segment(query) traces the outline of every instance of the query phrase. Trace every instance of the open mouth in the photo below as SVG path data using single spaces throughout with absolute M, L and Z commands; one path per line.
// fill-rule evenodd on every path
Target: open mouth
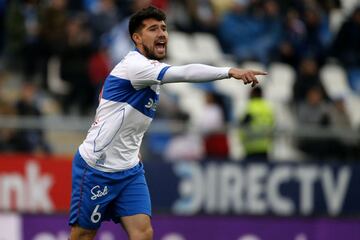
M 166 45 L 165 41 L 159 41 L 155 43 L 155 49 L 159 52 L 165 52 Z

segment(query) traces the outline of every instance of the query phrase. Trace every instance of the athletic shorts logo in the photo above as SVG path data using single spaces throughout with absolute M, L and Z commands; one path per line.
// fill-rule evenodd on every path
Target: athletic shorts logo
M 102 191 L 101 188 L 99 185 L 94 186 L 91 190 L 91 195 L 92 193 L 91 200 L 95 200 L 100 197 L 104 196 L 108 194 L 108 190 L 107 186 L 104 187 Z

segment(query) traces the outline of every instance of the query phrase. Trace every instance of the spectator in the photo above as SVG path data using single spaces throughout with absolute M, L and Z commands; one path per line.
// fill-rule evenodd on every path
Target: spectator
M 169 26 L 172 26 L 177 30 L 185 32 L 191 32 L 192 26 L 191 27 L 192 22 L 191 20 L 190 13 L 187 11 L 186 0 L 173 0 L 169 2 L 168 10 L 169 12 L 168 18 Z
M 64 48 L 60 56 L 60 75 L 63 80 L 69 83 L 70 89 L 68 93 L 64 97 L 62 104 L 62 109 L 65 114 L 69 114 L 72 106 L 78 105 L 78 109 L 81 115 L 89 114 L 94 107 L 95 86 L 91 82 L 88 69 L 91 55 L 92 54 L 91 41 L 91 35 L 85 24 L 85 20 L 80 16 L 75 16 L 69 19 L 67 24 L 66 39 Z
M 333 53 L 344 67 L 347 71 L 350 85 L 354 91 L 358 94 L 360 94 L 360 31 L 360 5 L 354 11 L 348 19 L 344 22 L 336 36 L 335 39 L 332 50 Z
M 41 27 L 40 32 L 43 42 L 49 53 L 55 55 L 59 54 L 63 47 L 66 34 L 66 27 L 68 15 L 67 8 L 67 0 L 50 0 L 48 4 L 43 9 L 41 13 L 41 19 L 40 17 Z
M 48 4 L 41 10 L 40 15 L 40 31 L 41 49 L 42 59 L 41 63 L 42 75 L 42 88 L 48 91 L 48 83 L 47 74 L 48 61 L 51 57 L 58 56 L 62 53 L 66 39 L 66 27 L 68 14 L 67 9 L 67 0 L 50 0 Z
M 299 68 L 297 72 L 297 74 L 295 82 L 293 88 L 293 98 L 295 104 L 298 104 L 306 99 L 306 96 L 309 90 L 310 89 L 316 86 L 318 86 L 322 88 L 322 83 L 320 81 L 319 72 L 319 68 L 317 62 L 314 58 L 305 58 L 301 60 Z M 325 94 L 325 92 L 323 89 L 323 93 Z M 326 96 L 326 95 L 324 97 L 328 98 Z
M 323 159 L 329 156 L 332 151 L 332 145 L 333 141 L 328 138 L 322 137 L 321 131 L 325 129 L 330 129 L 331 124 L 330 107 L 326 100 L 325 101 L 323 90 L 318 86 L 313 86 L 306 91 L 306 96 L 305 100 L 300 103 L 297 109 L 297 113 L 298 125 L 300 135 L 297 140 L 299 149 L 313 158 L 318 160 Z
M 116 25 L 119 21 L 121 17 L 116 5 L 115 0 L 100 0 L 98 3 L 97 7 L 91 13 L 89 17 L 92 31 L 93 31 L 93 36 L 96 47 L 97 46 L 101 43 L 101 38 L 106 34 L 110 32 L 112 28 L 116 26 Z
M 128 16 L 111 29 L 111 31 L 103 37 L 103 44 L 107 46 L 109 59 L 110 57 L 111 66 L 114 66 L 121 61 L 121 60 L 130 50 L 134 48 L 134 45 L 129 36 L 128 28 L 129 16 Z M 131 2 L 130 7 L 131 12 L 130 14 L 148 6 L 151 4 L 151 0 L 135 0 Z
M 39 64 L 41 60 L 41 50 L 39 33 L 40 29 L 39 16 L 39 8 L 36 0 L 27 0 L 23 9 L 24 21 L 25 28 L 24 57 L 24 76 L 26 80 L 34 81 L 36 76 L 41 72 L 41 67 Z
M 197 32 L 205 32 L 216 33 L 217 28 L 218 24 L 218 20 L 213 4 L 211 0 L 175 0 L 177 1 L 172 1 L 169 7 L 170 13 L 170 21 L 174 26 L 177 30 L 186 32 L 190 33 Z
M 339 97 L 335 99 L 334 98 L 330 111 L 331 121 L 336 128 L 343 129 L 348 129 L 348 131 L 351 127 L 351 125 L 350 120 L 348 115 L 343 97 Z
M 205 106 L 201 115 L 202 117 L 199 123 L 198 128 L 203 136 L 205 155 L 207 158 L 214 159 L 218 159 L 223 160 L 229 158 L 229 145 L 226 132 L 226 110 L 223 101 L 222 96 L 218 94 L 211 92 L 207 92 L 206 95 Z
M 349 160 L 353 160 L 359 157 L 358 144 L 356 138 L 352 137 L 354 136 L 354 129 L 352 129 L 349 117 L 346 108 L 344 100 L 341 96 L 340 98 L 334 99 L 333 103 L 330 107 L 330 117 L 333 129 L 334 135 L 334 140 L 332 146 L 332 152 L 336 158 L 340 159 Z M 356 136 L 356 130 L 355 135 Z
M 297 68 L 298 60 L 303 58 L 312 57 L 321 65 L 325 62 L 332 39 L 332 33 L 330 32 L 329 19 L 325 12 L 314 2 L 299 2 L 292 7 L 296 8 L 289 8 L 285 11 L 284 26 L 285 31 L 283 33 L 282 39 L 278 49 L 278 60 L 283 61 Z
M 287 11 L 284 20 L 284 30 L 282 34 L 282 38 L 279 45 L 278 50 L 278 55 L 276 60 L 287 63 L 296 68 L 298 65 L 301 54 L 301 44 L 304 40 L 306 35 L 306 31 L 304 22 L 302 20 L 298 11 L 293 9 Z
M 257 87 L 252 89 L 249 100 L 244 117 L 240 121 L 241 130 L 240 131 L 240 137 L 244 147 L 246 159 L 251 160 L 267 160 L 270 152 L 272 148 L 272 135 L 274 128 L 274 115 L 273 110 L 269 103 L 262 96 L 262 88 Z
M 51 149 L 48 143 L 46 142 L 43 130 L 33 128 L 29 129 L 25 128 L 18 131 L 14 139 L 14 150 L 22 152 L 33 153 L 37 152 L 50 153 Z M 16 102 L 16 106 L 17 114 L 22 117 L 27 117 L 27 116 L 40 118 L 43 115 L 37 101 L 37 89 L 35 85 L 31 83 L 25 83 L 22 88 L 20 99 Z
M 22 62 L 17 60 L 22 58 L 22 52 L 24 48 L 25 34 L 24 17 L 21 10 L 21 4 L 17 1 L 12 1 L 7 4 L 7 11 L 5 12 L 4 31 L 4 54 L 6 58 L 9 69 L 18 69 L 22 66 L 19 64 Z
M 219 31 L 220 43 L 222 44 L 223 48 L 226 53 L 235 54 L 235 49 L 238 44 L 241 44 L 245 46 L 249 46 L 250 39 L 253 40 L 250 35 L 249 22 L 250 17 L 248 13 L 249 4 L 247 0 L 238 1 L 234 2 L 233 6 L 230 8 L 228 12 L 224 13 L 223 17 L 219 24 Z
M 276 1 L 270 0 L 265 1 L 251 12 L 251 6 L 248 0 L 242 0 L 240 1 L 236 1 L 231 11 L 225 14 L 219 28 L 219 33 L 222 44 L 227 52 L 234 54 L 235 58 L 240 62 L 251 60 L 259 61 L 265 64 L 269 64 L 270 58 L 281 36 L 281 23 L 279 17 L 279 9 Z
M 271 59 L 275 54 L 276 47 L 281 38 L 282 32 L 281 19 L 280 14 L 280 10 L 277 2 L 273 0 L 266 0 L 263 4 L 263 15 L 261 20 L 263 24 L 263 31 L 258 41 L 257 45 L 262 47 L 259 54 L 259 60 L 265 64 L 268 64 Z
M 322 10 L 317 6 L 315 7 L 309 7 L 305 9 L 304 17 L 304 21 L 306 28 L 306 36 L 305 40 L 302 44 L 300 51 L 302 52 L 302 56 L 313 56 L 321 66 L 324 63 L 329 50 L 332 39 L 332 34 L 330 31 L 329 20 Z
M 215 13 L 214 8 L 214 7 L 211 0 L 185 0 L 186 4 L 187 10 L 190 14 L 191 20 L 191 24 L 192 28 L 191 31 L 198 32 L 205 32 L 216 33 L 217 28 L 218 24 L 218 20 Z
M 175 134 L 169 141 L 166 145 L 165 149 L 164 154 L 165 159 L 169 161 L 199 161 L 204 159 L 205 155 L 205 151 L 202 139 L 199 133 L 195 130 L 190 128 L 188 124 L 189 117 L 185 118 L 187 119 L 182 118 L 183 122 L 186 126 L 185 130 Z

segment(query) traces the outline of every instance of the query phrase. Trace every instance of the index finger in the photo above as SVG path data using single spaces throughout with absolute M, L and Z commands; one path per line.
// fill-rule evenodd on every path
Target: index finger
M 255 75 L 268 75 L 268 73 L 264 71 L 252 70 L 252 73 Z

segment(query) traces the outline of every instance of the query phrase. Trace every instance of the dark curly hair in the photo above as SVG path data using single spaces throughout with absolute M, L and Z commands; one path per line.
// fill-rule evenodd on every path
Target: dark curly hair
M 131 38 L 134 33 L 142 29 L 144 20 L 153 18 L 159 21 L 165 21 L 166 19 L 166 14 L 162 11 L 159 9 L 153 6 L 148 6 L 150 7 L 144 8 L 135 13 L 130 17 L 129 26 L 129 33 Z

